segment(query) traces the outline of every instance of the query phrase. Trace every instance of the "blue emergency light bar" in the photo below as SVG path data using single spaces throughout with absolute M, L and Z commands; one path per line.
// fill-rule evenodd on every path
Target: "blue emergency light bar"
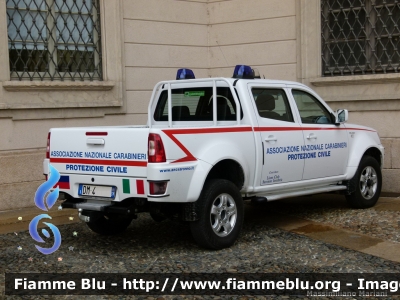
M 237 65 L 235 68 L 233 76 L 233 78 L 244 79 L 254 79 L 254 74 L 253 70 L 250 66 L 242 65 Z
M 176 80 L 193 79 L 195 79 L 195 76 L 193 71 L 189 69 L 179 69 L 177 73 Z

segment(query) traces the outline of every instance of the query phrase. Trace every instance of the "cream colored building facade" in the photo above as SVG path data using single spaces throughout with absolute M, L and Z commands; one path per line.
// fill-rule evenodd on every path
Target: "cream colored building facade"
M 183 67 L 192 68 L 197 77 L 220 76 L 231 77 L 235 64 L 248 64 L 257 69 L 267 78 L 298 81 L 306 84 L 315 90 L 334 108 L 347 108 L 350 112 L 350 121 L 376 128 L 386 148 L 383 191 L 400 193 L 399 181 L 400 169 L 400 73 L 330 77 L 321 77 L 321 11 L 320 0 L 108 0 L 100 0 L 103 79 L 102 81 L 19 81 L 10 79 L 6 5 L 4 0 L 0 5 L 0 61 L 0 211 L 32 206 L 36 189 L 44 180 L 42 169 L 48 129 L 56 127 L 145 124 L 147 117 L 147 106 L 154 84 L 160 80 L 174 79 L 177 69 Z

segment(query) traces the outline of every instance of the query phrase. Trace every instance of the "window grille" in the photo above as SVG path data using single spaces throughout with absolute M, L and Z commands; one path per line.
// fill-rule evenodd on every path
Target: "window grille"
M 102 80 L 102 61 L 101 48 L 100 11 L 99 0 L 6 0 L 8 23 L 8 39 L 11 79 L 22 80 Z
M 400 0 L 321 0 L 322 72 L 322 76 L 358 75 L 365 74 L 394 73 L 400 72 Z

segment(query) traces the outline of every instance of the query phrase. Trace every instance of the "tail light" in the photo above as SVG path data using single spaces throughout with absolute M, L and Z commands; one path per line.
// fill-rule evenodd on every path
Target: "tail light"
M 166 162 L 166 157 L 164 148 L 162 140 L 160 136 L 161 135 L 150 133 L 148 137 L 148 162 L 151 163 L 157 163 Z
M 47 140 L 46 157 L 48 160 L 50 157 L 50 138 L 51 134 L 49 131 L 48 135 Z

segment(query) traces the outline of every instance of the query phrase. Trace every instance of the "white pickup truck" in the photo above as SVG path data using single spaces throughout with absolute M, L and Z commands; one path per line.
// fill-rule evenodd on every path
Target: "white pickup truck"
M 381 192 L 384 148 L 375 129 L 345 123 L 348 118 L 347 110 L 334 111 L 312 90 L 306 86 L 295 82 L 259 79 L 249 66 L 236 66 L 233 78 L 217 78 L 195 79 L 192 71 L 185 69 L 178 70 L 177 80 L 160 82 L 154 88 L 148 108 L 148 124 L 141 126 L 70 128 L 52 128 L 48 134 L 47 153 L 44 163 L 44 173 L 49 175 L 49 163 L 62 175 L 57 185 L 64 200 L 62 208 L 78 208 L 80 217 L 94 232 L 106 235 L 117 234 L 125 230 L 139 212 L 149 212 L 155 221 L 171 218 L 189 222 L 196 243 L 206 248 L 219 249 L 231 246 L 239 236 L 244 218 L 243 200 L 270 201 L 297 196 L 331 192 L 343 192 L 352 208 L 365 208 L 373 206 L 377 201 Z

